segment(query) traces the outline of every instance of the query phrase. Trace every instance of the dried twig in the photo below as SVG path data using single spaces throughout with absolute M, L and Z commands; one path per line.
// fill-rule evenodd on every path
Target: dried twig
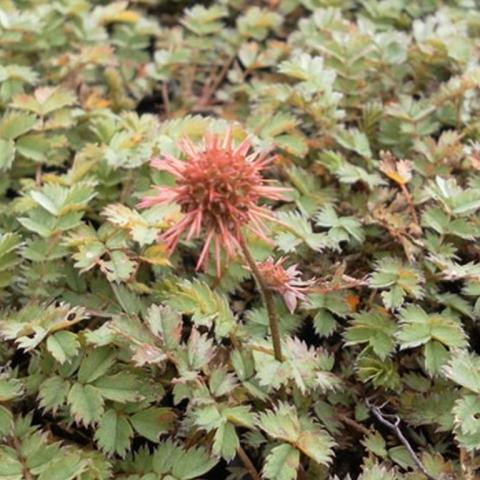
M 366 404 L 372 413 L 379 422 L 394 432 L 397 437 L 405 447 L 421 472 L 430 480 L 439 480 L 436 478 L 429 474 L 425 467 L 400 429 L 400 424 L 401 420 L 399 416 L 394 414 L 389 414 L 383 413 L 380 407 L 373 405 L 367 398 Z

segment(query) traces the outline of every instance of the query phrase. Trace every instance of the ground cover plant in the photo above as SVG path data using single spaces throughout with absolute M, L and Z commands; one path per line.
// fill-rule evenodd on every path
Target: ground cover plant
M 480 263 L 480 62 L 480 10 L 474 0 L 351 0 L 187 1 L 0 0 L 0 480 L 128 479 L 331 480 L 480 479 Z

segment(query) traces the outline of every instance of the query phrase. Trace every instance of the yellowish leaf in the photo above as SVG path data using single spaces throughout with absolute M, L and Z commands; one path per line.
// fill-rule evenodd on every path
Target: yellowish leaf
M 168 254 L 165 245 L 161 244 L 157 244 L 151 246 L 146 249 L 140 259 L 151 264 L 159 266 L 170 266 L 171 264 L 168 258 Z

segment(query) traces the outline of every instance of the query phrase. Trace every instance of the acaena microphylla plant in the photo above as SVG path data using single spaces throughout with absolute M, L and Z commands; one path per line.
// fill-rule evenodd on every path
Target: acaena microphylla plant
M 236 147 L 233 142 L 231 127 L 223 137 L 210 133 L 206 133 L 201 143 L 195 146 L 189 138 L 182 139 L 177 145 L 185 157 L 185 161 L 168 154 L 152 160 L 151 167 L 171 173 L 177 182 L 174 186 L 155 186 L 156 194 L 145 198 L 139 204 L 139 208 L 146 208 L 158 204 L 178 203 L 184 215 L 182 219 L 162 234 L 160 239 L 165 242 L 170 253 L 174 251 L 183 236 L 188 240 L 199 237 L 203 239 L 203 245 L 197 263 L 197 270 L 208 263 L 210 246 L 214 247 L 217 276 L 221 276 L 221 250 L 225 251 L 227 259 L 233 257 L 238 251 L 243 253 L 252 272 L 256 278 L 263 296 L 270 321 L 275 357 L 281 361 L 281 352 L 278 322 L 270 293 L 249 251 L 242 232 L 244 228 L 267 241 L 265 220 L 274 221 L 275 219 L 270 209 L 259 205 L 260 200 L 285 200 L 284 194 L 288 189 L 271 185 L 262 175 L 265 169 L 272 163 L 274 156 L 270 155 L 271 149 L 252 149 L 252 141 L 248 136 Z

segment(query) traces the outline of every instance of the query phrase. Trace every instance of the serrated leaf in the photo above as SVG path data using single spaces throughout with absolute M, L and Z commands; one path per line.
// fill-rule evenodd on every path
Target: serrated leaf
M 86 469 L 86 463 L 78 453 L 70 452 L 69 453 L 60 455 L 53 459 L 42 472 L 38 478 L 38 480 L 72 480 L 79 477 L 79 475 Z
M 396 258 L 386 257 L 380 260 L 377 264 L 374 272 L 371 276 L 369 282 L 370 287 L 377 289 L 387 288 L 387 292 L 382 292 L 382 296 L 384 304 L 387 309 L 397 309 L 403 304 L 406 294 L 416 299 L 420 299 L 423 295 L 423 289 L 421 285 L 424 281 L 420 272 L 415 268 L 402 262 Z
M 156 244 L 158 245 L 153 245 L 147 248 L 139 258 L 144 261 L 149 263 L 153 265 L 162 266 L 170 266 L 171 264 L 167 250 L 165 245 L 161 244 Z
M 21 94 L 14 96 L 12 103 L 12 107 L 23 110 L 26 110 L 44 116 L 49 114 L 64 107 L 73 105 L 76 101 L 76 96 L 71 92 L 62 88 L 46 87 L 42 87 L 36 89 L 33 95 Z
M 115 363 L 116 355 L 112 349 L 107 346 L 105 347 L 98 348 L 92 351 L 83 359 L 78 372 L 78 380 L 82 383 L 89 383 L 93 382 L 107 373 L 111 366 Z
M 476 395 L 467 394 L 458 399 L 452 412 L 455 417 L 455 422 L 462 432 L 463 434 L 470 435 L 478 435 L 480 432 L 480 398 Z
M 68 397 L 68 402 L 70 406 L 71 412 L 76 422 L 87 425 L 98 422 L 103 414 L 104 408 L 104 401 L 98 389 L 91 385 L 83 385 L 79 383 L 75 383 L 70 390 Z
M 449 363 L 444 369 L 447 376 L 456 383 L 480 395 L 480 357 L 476 354 L 465 352 L 461 352 L 453 357 L 452 358 Z
M 217 459 L 211 457 L 203 447 L 191 448 L 186 450 L 171 441 L 167 441 L 160 444 L 153 456 L 153 470 L 158 474 L 172 474 L 174 478 L 181 480 L 190 480 L 202 476 L 214 467 L 218 463 Z
M 13 416 L 11 412 L 6 408 L 2 406 L 0 406 L 0 439 L 5 436 L 11 433 L 14 424 L 13 420 Z
M 114 375 L 109 375 L 103 376 L 97 380 L 93 384 L 103 397 L 109 400 L 121 403 L 130 402 L 134 402 L 140 400 L 142 397 L 139 392 L 140 384 L 137 377 L 135 375 L 125 372 L 120 372 Z
M 231 461 L 236 456 L 236 452 L 239 444 L 239 439 L 234 426 L 228 422 L 223 423 L 216 429 L 213 440 L 212 451 L 214 454 L 222 457 L 227 461 Z
M 443 314 L 428 314 L 420 307 L 411 305 L 405 308 L 400 312 L 401 324 L 401 328 L 397 335 L 401 348 L 411 348 L 426 344 L 431 340 L 435 340 L 451 348 L 461 348 L 465 346 L 466 342 L 466 336 L 460 322 Z
M 276 439 L 288 442 L 309 457 L 319 464 L 328 465 L 331 459 L 332 453 L 333 441 L 328 433 L 323 430 L 316 424 L 310 420 L 305 418 L 300 419 L 296 411 L 295 407 L 282 403 L 273 411 L 268 411 L 259 415 L 259 426 L 263 430 L 270 436 Z
M 127 419 L 122 415 L 117 413 L 115 410 L 109 409 L 104 414 L 98 424 L 95 434 L 95 440 L 100 448 L 108 454 L 117 453 L 120 457 L 124 457 L 130 447 L 131 438 L 133 437 L 133 431 Z
M 381 359 L 385 359 L 393 350 L 395 346 L 395 339 L 396 325 L 392 318 L 380 311 L 375 311 L 365 312 L 367 311 L 355 315 L 350 327 L 346 330 L 345 335 L 346 345 L 351 345 L 367 343 Z
M 149 328 L 154 335 L 159 337 L 168 350 L 174 350 L 180 343 L 182 331 L 182 320 L 179 314 L 173 311 L 171 308 L 157 305 L 152 305 L 148 310 L 146 316 L 146 321 Z
M 48 350 L 59 363 L 63 363 L 74 357 L 78 352 L 80 345 L 75 334 L 67 331 L 60 331 L 48 337 L 46 344 Z
M 0 402 L 6 402 L 12 400 L 21 395 L 23 391 L 23 387 L 22 382 L 18 379 L 5 377 L 3 378 L 0 377 Z
M 300 463 L 300 452 L 288 444 L 282 444 L 273 448 L 266 457 L 263 469 L 263 476 L 270 480 L 295 480 L 297 477 L 298 468 Z
M 425 367 L 427 371 L 431 376 L 435 375 L 440 372 L 441 367 L 447 362 L 450 355 L 447 349 L 440 342 L 433 340 L 435 341 L 430 341 L 426 344 L 424 349 L 425 361 Z
M 15 145 L 12 139 L 4 139 L 0 138 L 0 171 L 4 171 L 10 169 L 12 165 L 15 158 Z
M 6 446 L 0 446 L 0 463 L 2 466 L 2 470 L 0 476 L 1 479 L 2 476 L 4 480 L 23 480 L 23 465 L 16 457 L 14 450 Z
M 110 261 L 102 261 L 102 265 L 105 272 L 109 281 L 114 282 L 127 281 L 135 270 L 137 264 L 132 260 L 129 257 L 125 252 L 119 250 L 115 250 L 110 253 Z
M 40 385 L 39 390 L 40 407 L 54 412 L 64 404 L 67 398 L 70 386 L 69 382 L 57 375 L 55 375 L 48 378 Z
M 35 124 L 37 120 L 35 115 L 24 114 L 17 112 L 11 112 L 3 116 L 0 120 L 0 138 L 7 140 L 13 140 L 29 131 Z
M 164 407 L 151 407 L 136 413 L 130 417 L 130 421 L 133 427 L 139 434 L 153 442 L 158 442 L 160 434 L 168 432 L 176 416 L 172 409 Z
M 378 431 L 374 431 L 367 435 L 361 443 L 367 448 L 367 450 L 378 456 L 382 458 L 386 458 L 387 456 L 386 442 L 382 436 Z
M 182 313 L 191 314 L 193 322 L 197 325 L 202 326 L 215 326 L 216 337 L 221 338 L 227 336 L 235 328 L 236 324 L 234 317 L 227 300 L 224 296 L 214 291 L 205 283 L 196 280 L 192 282 L 186 281 L 181 282 L 168 296 L 167 303 L 172 309 Z

